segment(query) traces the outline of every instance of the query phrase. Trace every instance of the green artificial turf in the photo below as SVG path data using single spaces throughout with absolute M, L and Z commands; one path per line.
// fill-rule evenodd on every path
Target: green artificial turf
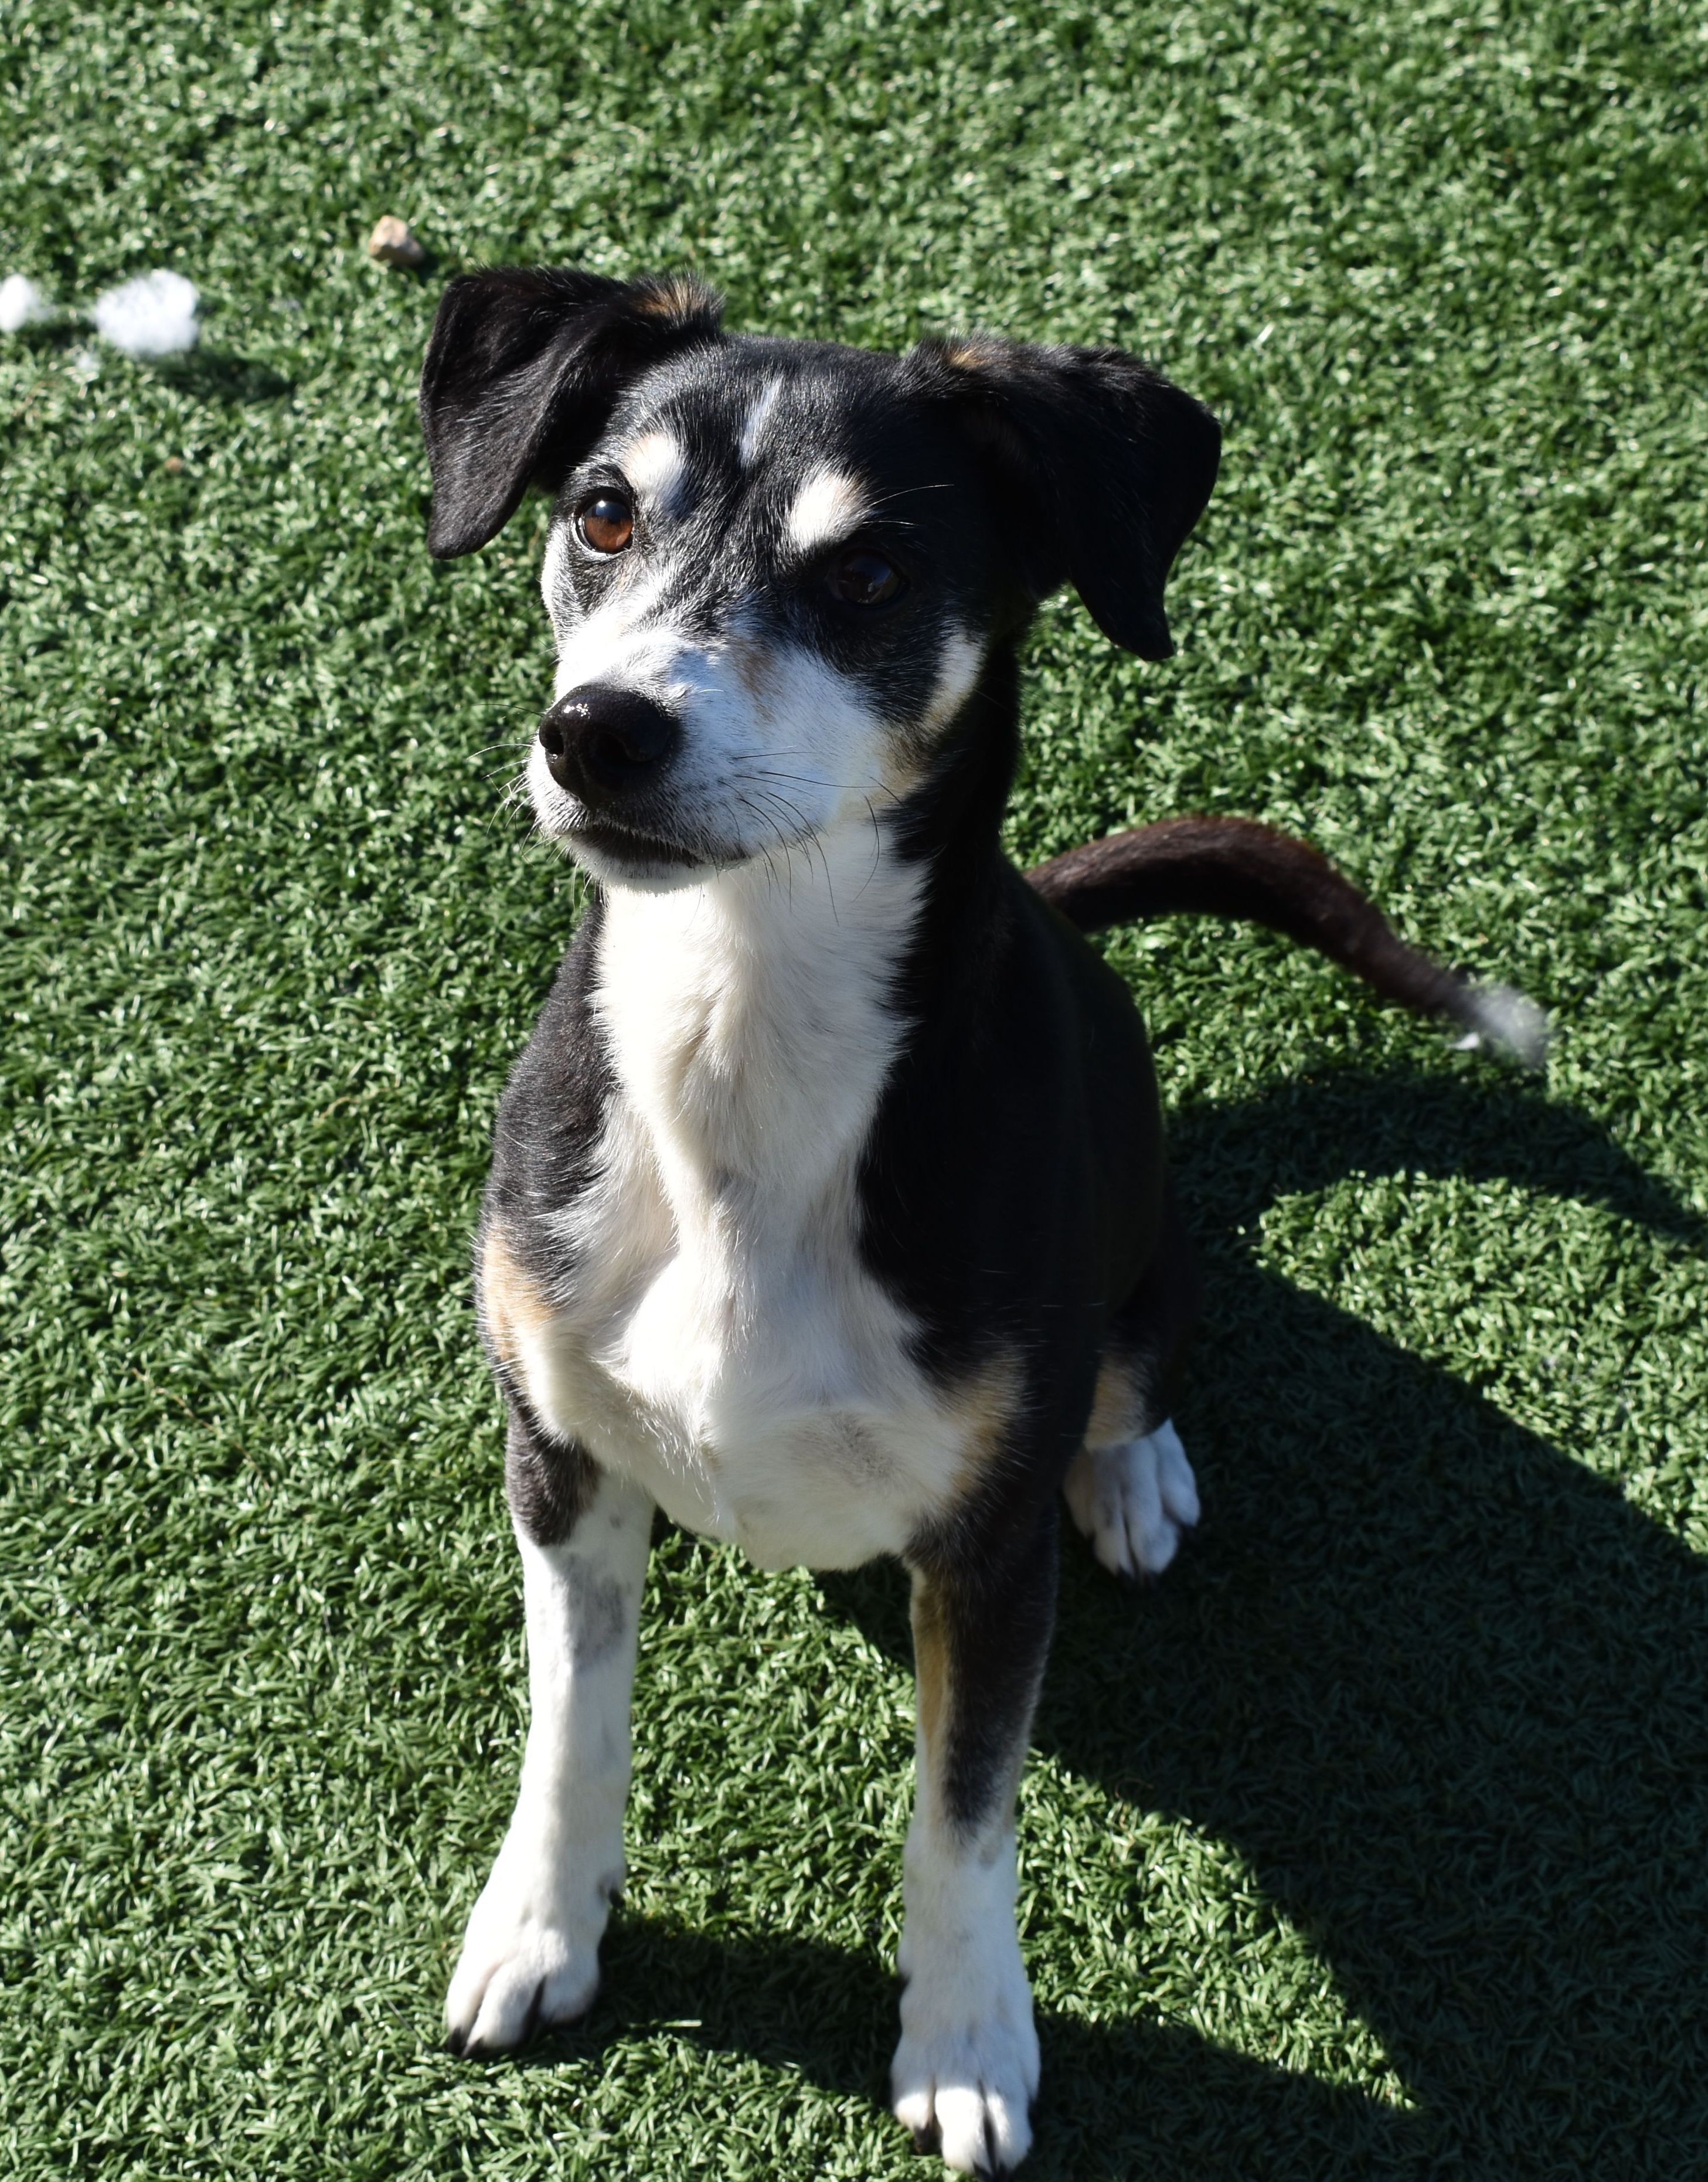
M 1200 1538 L 1154 1589 L 1121 1589 L 1074 1542 L 1022 1817 L 1022 1920 L 1045 2052 L 1037 2177 L 1687 2177 L 1708 2173 L 1708 973 L 1705 970 L 1708 41 L 1683 0 L 953 6 L 932 0 L 712 4 L 3 0 L 0 259 L 77 307 L 130 273 L 170 264 L 204 291 L 205 346 L 176 367 L 129 363 L 73 325 L 0 341 L 0 729 L 4 734 L 3 1706 L 0 1706 L 0 2168 L 31 2177 L 901 2177 L 930 2173 L 882 2110 L 911 1734 L 904 1609 L 893 1573 L 763 1575 L 673 1533 L 656 1549 L 638 1677 L 630 1885 L 585 2026 L 481 2067 L 438 2051 L 442 1988 L 513 1793 L 522 1718 L 519 1592 L 466 1266 L 495 1103 L 574 917 L 575 888 L 500 800 L 550 684 L 535 506 L 475 561 L 431 565 L 412 384 L 439 286 L 458 266 L 522 256 L 708 273 L 739 327 L 897 344 L 948 324 L 1137 347 L 1216 407 L 1227 427 L 1223 482 L 1172 589 L 1180 655 L 1158 668 L 1113 653 L 1068 598 L 1041 617 L 1012 844 L 1031 859 L 1132 818 L 1209 807 L 1307 832 L 1432 948 L 1542 998 L 1559 1024 L 1546 1083 L 1502 1072 L 1266 937 L 1173 923 L 1112 939 L 1152 1023 L 1209 1304 L 1179 1419 L 1206 1501 Z M 362 244 L 383 211 L 411 218 L 436 257 L 418 275 L 373 266 Z

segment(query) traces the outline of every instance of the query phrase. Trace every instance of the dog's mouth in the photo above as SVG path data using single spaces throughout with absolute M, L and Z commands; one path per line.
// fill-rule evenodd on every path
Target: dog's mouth
M 693 870 L 730 861 L 728 855 L 720 856 L 712 845 L 702 842 L 686 842 L 584 813 L 563 830 L 572 850 L 588 850 L 605 866 L 631 868 L 638 873 L 664 867 L 677 871 Z
M 546 783 L 529 781 L 539 829 L 561 844 L 596 879 L 655 888 L 679 885 L 698 874 L 710 875 L 788 856 L 810 844 L 814 833 L 805 825 L 799 831 L 768 822 L 754 839 L 694 823 L 669 795 L 650 795 L 598 805 L 556 791 Z

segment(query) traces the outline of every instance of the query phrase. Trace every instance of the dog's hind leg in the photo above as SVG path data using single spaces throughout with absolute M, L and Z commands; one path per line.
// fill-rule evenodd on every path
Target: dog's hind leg
M 567 2021 L 586 2011 L 598 1985 L 598 1947 L 623 1872 L 623 1818 L 630 1775 L 630 1700 L 653 1504 L 638 1488 L 599 1469 L 578 1446 L 551 1443 L 512 1405 L 506 1486 L 522 1561 L 531 1714 L 517 1803 L 495 1866 L 472 1913 L 445 2008 L 451 2049 L 476 2055 L 516 2046 L 539 2024 Z
M 1196 1478 L 1169 1415 L 1182 1351 L 1198 1310 L 1199 1289 L 1187 1238 L 1170 1190 L 1156 1257 L 1110 1325 L 1086 1442 L 1068 1468 L 1063 1490 L 1074 1520 L 1103 1565 L 1124 1576 L 1154 1576 L 1173 1562 L 1185 1533 L 1197 1524 L 1200 1511 Z
M 970 2173 L 1004 2174 L 1022 2157 L 1031 2144 L 1030 2103 L 1038 2084 L 1038 2046 L 1016 1930 L 1015 1797 L 1054 1613 L 1058 1523 L 1051 1504 L 1019 1548 L 995 1558 L 987 1548 L 914 1561 L 912 1612 L 917 1681 L 917 1800 L 905 1847 L 900 2041 L 891 2072 L 894 2111 L 923 2149 L 935 2140 L 948 2166 Z

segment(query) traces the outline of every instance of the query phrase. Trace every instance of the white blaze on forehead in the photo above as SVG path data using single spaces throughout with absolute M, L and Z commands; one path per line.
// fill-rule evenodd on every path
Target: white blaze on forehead
M 580 620 L 567 620 L 558 628 L 559 651 L 555 687 L 556 696 L 592 683 L 615 683 L 661 697 L 669 678 L 672 662 L 685 645 L 684 632 L 656 616 L 672 572 L 667 566 L 648 570 L 624 583 L 593 612 Z
M 774 375 L 767 380 L 747 415 L 739 442 L 738 455 L 743 467 L 750 467 L 755 459 L 760 440 L 782 385 L 782 377 Z
M 656 428 L 644 433 L 618 454 L 619 466 L 636 492 L 648 500 L 669 508 L 676 500 L 687 477 L 686 454 L 681 444 L 670 432 Z
M 860 526 L 868 513 L 866 490 L 858 479 L 847 473 L 824 467 L 814 474 L 801 488 L 788 513 L 786 528 L 790 543 L 804 553 L 848 535 Z

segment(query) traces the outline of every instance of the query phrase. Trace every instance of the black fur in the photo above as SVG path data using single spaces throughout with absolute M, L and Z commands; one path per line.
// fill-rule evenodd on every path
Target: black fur
M 483 1230 L 498 1221 L 523 1270 L 543 1291 L 573 1273 L 574 1257 L 561 1243 L 542 1240 L 541 1217 L 572 1205 L 594 1177 L 595 1147 L 613 1083 L 609 1057 L 592 1014 L 591 995 L 597 963 L 603 907 L 596 895 L 583 917 L 528 1043 L 513 1070 L 501 1101 L 495 1129 L 493 1161 L 485 1196 Z
M 1139 359 L 1113 349 L 1044 348 L 984 340 L 970 343 L 926 341 L 909 361 L 918 377 L 959 413 L 1001 474 L 1012 540 L 1036 599 L 1071 579 L 1101 629 L 1115 642 L 1151 660 L 1166 659 L 1174 649 L 1164 607 L 1164 588 L 1172 563 L 1208 501 L 1219 463 L 1220 428 L 1209 412 Z
M 528 1414 L 525 1402 L 513 1397 L 510 1404 L 506 1462 L 506 1497 L 511 1515 L 519 1530 L 536 1544 L 547 1547 L 561 1543 L 571 1537 L 593 1498 L 598 1475 L 595 1465 L 579 1444 L 555 1443 Z
M 921 1542 L 914 1553 L 912 1614 L 916 1648 L 935 1644 L 940 1653 L 944 1683 L 941 1784 L 945 1810 L 952 1825 L 972 1839 L 1012 1809 L 1053 1623 L 1057 1589 L 1059 1517 L 1052 1493 L 1025 1520 L 993 1537 L 976 1521 L 959 1533 Z
M 717 339 L 718 305 L 709 293 L 688 282 L 622 282 L 570 269 L 506 269 L 453 280 L 440 303 L 423 373 L 419 404 L 435 485 L 428 549 L 438 557 L 456 557 L 485 545 L 508 522 L 531 484 L 555 487 L 593 442 L 620 391 L 638 373 L 675 352 Z

